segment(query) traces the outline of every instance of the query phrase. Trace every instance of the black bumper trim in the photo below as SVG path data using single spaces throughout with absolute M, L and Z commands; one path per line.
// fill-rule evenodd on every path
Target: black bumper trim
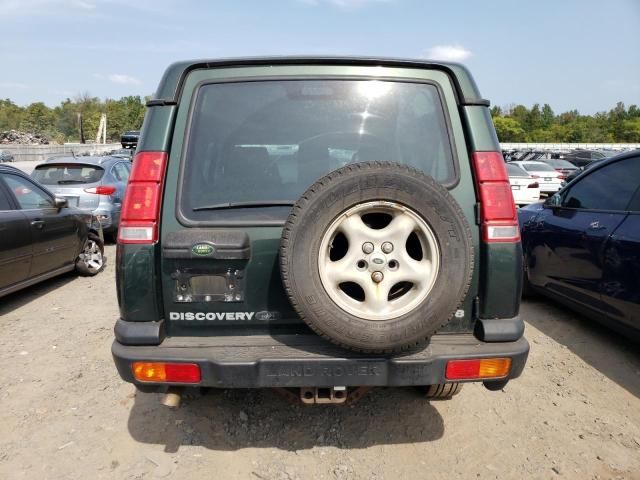
M 169 337 L 160 346 L 126 346 L 116 341 L 112 344 L 112 352 L 119 374 L 126 381 L 137 384 L 132 375 L 131 364 L 135 361 L 153 361 L 197 363 L 201 369 L 202 380 L 200 386 L 224 388 L 234 388 L 360 386 L 395 386 L 428 385 L 446 383 L 445 370 L 447 360 L 495 357 L 508 357 L 512 359 L 512 368 L 506 380 L 516 378 L 522 373 L 528 355 L 529 345 L 524 337 L 514 342 L 500 343 L 490 343 L 480 342 L 471 334 L 434 335 L 429 345 L 420 351 L 393 357 L 359 354 L 339 348 L 313 335 L 300 335 L 300 340 L 267 336 L 239 337 L 226 337 L 207 345 L 207 339 Z
M 476 323 L 474 333 L 477 338 L 484 342 L 512 342 L 517 340 L 523 336 L 525 327 L 524 321 L 518 316 L 512 318 L 496 319 L 479 319 Z
M 165 324 L 164 320 L 157 321 L 131 322 L 118 319 L 115 325 L 114 330 L 116 341 L 123 345 L 157 345 L 161 344 L 165 337 Z

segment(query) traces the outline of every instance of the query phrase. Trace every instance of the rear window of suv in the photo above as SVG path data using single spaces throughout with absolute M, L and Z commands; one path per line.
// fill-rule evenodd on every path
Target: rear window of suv
M 32 173 L 32 178 L 45 185 L 59 185 L 84 184 L 95 183 L 101 180 L 104 173 L 104 169 L 100 167 L 96 166 L 72 164 L 65 165 L 61 164 L 53 164 L 51 165 L 44 165 L 36 168 Z
M 200 87 L 192 108 L 190 128 L 183 168 L 180 206 L 183 216 L 194 220 L 210 218 L 206 207 L 224 208 L 225 204 L 294 202 L 315 181 L 326 173 L 351 163 L 375 160 L 393 161 L 420 169 L 442 184 L 452 184 L 457 177 L 447 121 L 438 88 L 432 84 L 367 80 L 281 80 L 206 84 Z

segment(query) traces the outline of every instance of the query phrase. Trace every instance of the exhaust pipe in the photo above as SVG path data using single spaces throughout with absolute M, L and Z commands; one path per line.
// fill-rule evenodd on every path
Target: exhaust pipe
M 161 404 L 168 407 L 172 409 L 176 409 L 180 407 L 181 400 L 183 391 L 183 388 L 179 387 L 169 387 L 166 394 L 162 397 Z

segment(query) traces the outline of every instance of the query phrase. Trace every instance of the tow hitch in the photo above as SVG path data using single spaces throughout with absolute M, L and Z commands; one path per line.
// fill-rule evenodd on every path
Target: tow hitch
M 289 388 L 273 388 L 274 392 L 285 398 L 288 401 L 293 404 L 313 405 L 318 404 L 334 404 L 338 405 L 351 404 L 356 402 L 369 391 L 371 387 L 361 387 L 349 388 L 342 386 L 335 386 L 333 387 L 311 387 Z
M 346 402 L 347 398 L 347 389 L 343 386 L 336 386 L 332 387 L 306 387 L 300 388 L 300 401 L 305 404 L 341 404 Z

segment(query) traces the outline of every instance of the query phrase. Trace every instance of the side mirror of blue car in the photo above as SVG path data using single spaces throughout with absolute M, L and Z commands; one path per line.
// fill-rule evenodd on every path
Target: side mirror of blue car
M 557 193 L 547 198 L 545 201 L 543 205 L 546 208 L 551 208 L 553 209 L 561 207 L 562 200 L 561 196 Z

